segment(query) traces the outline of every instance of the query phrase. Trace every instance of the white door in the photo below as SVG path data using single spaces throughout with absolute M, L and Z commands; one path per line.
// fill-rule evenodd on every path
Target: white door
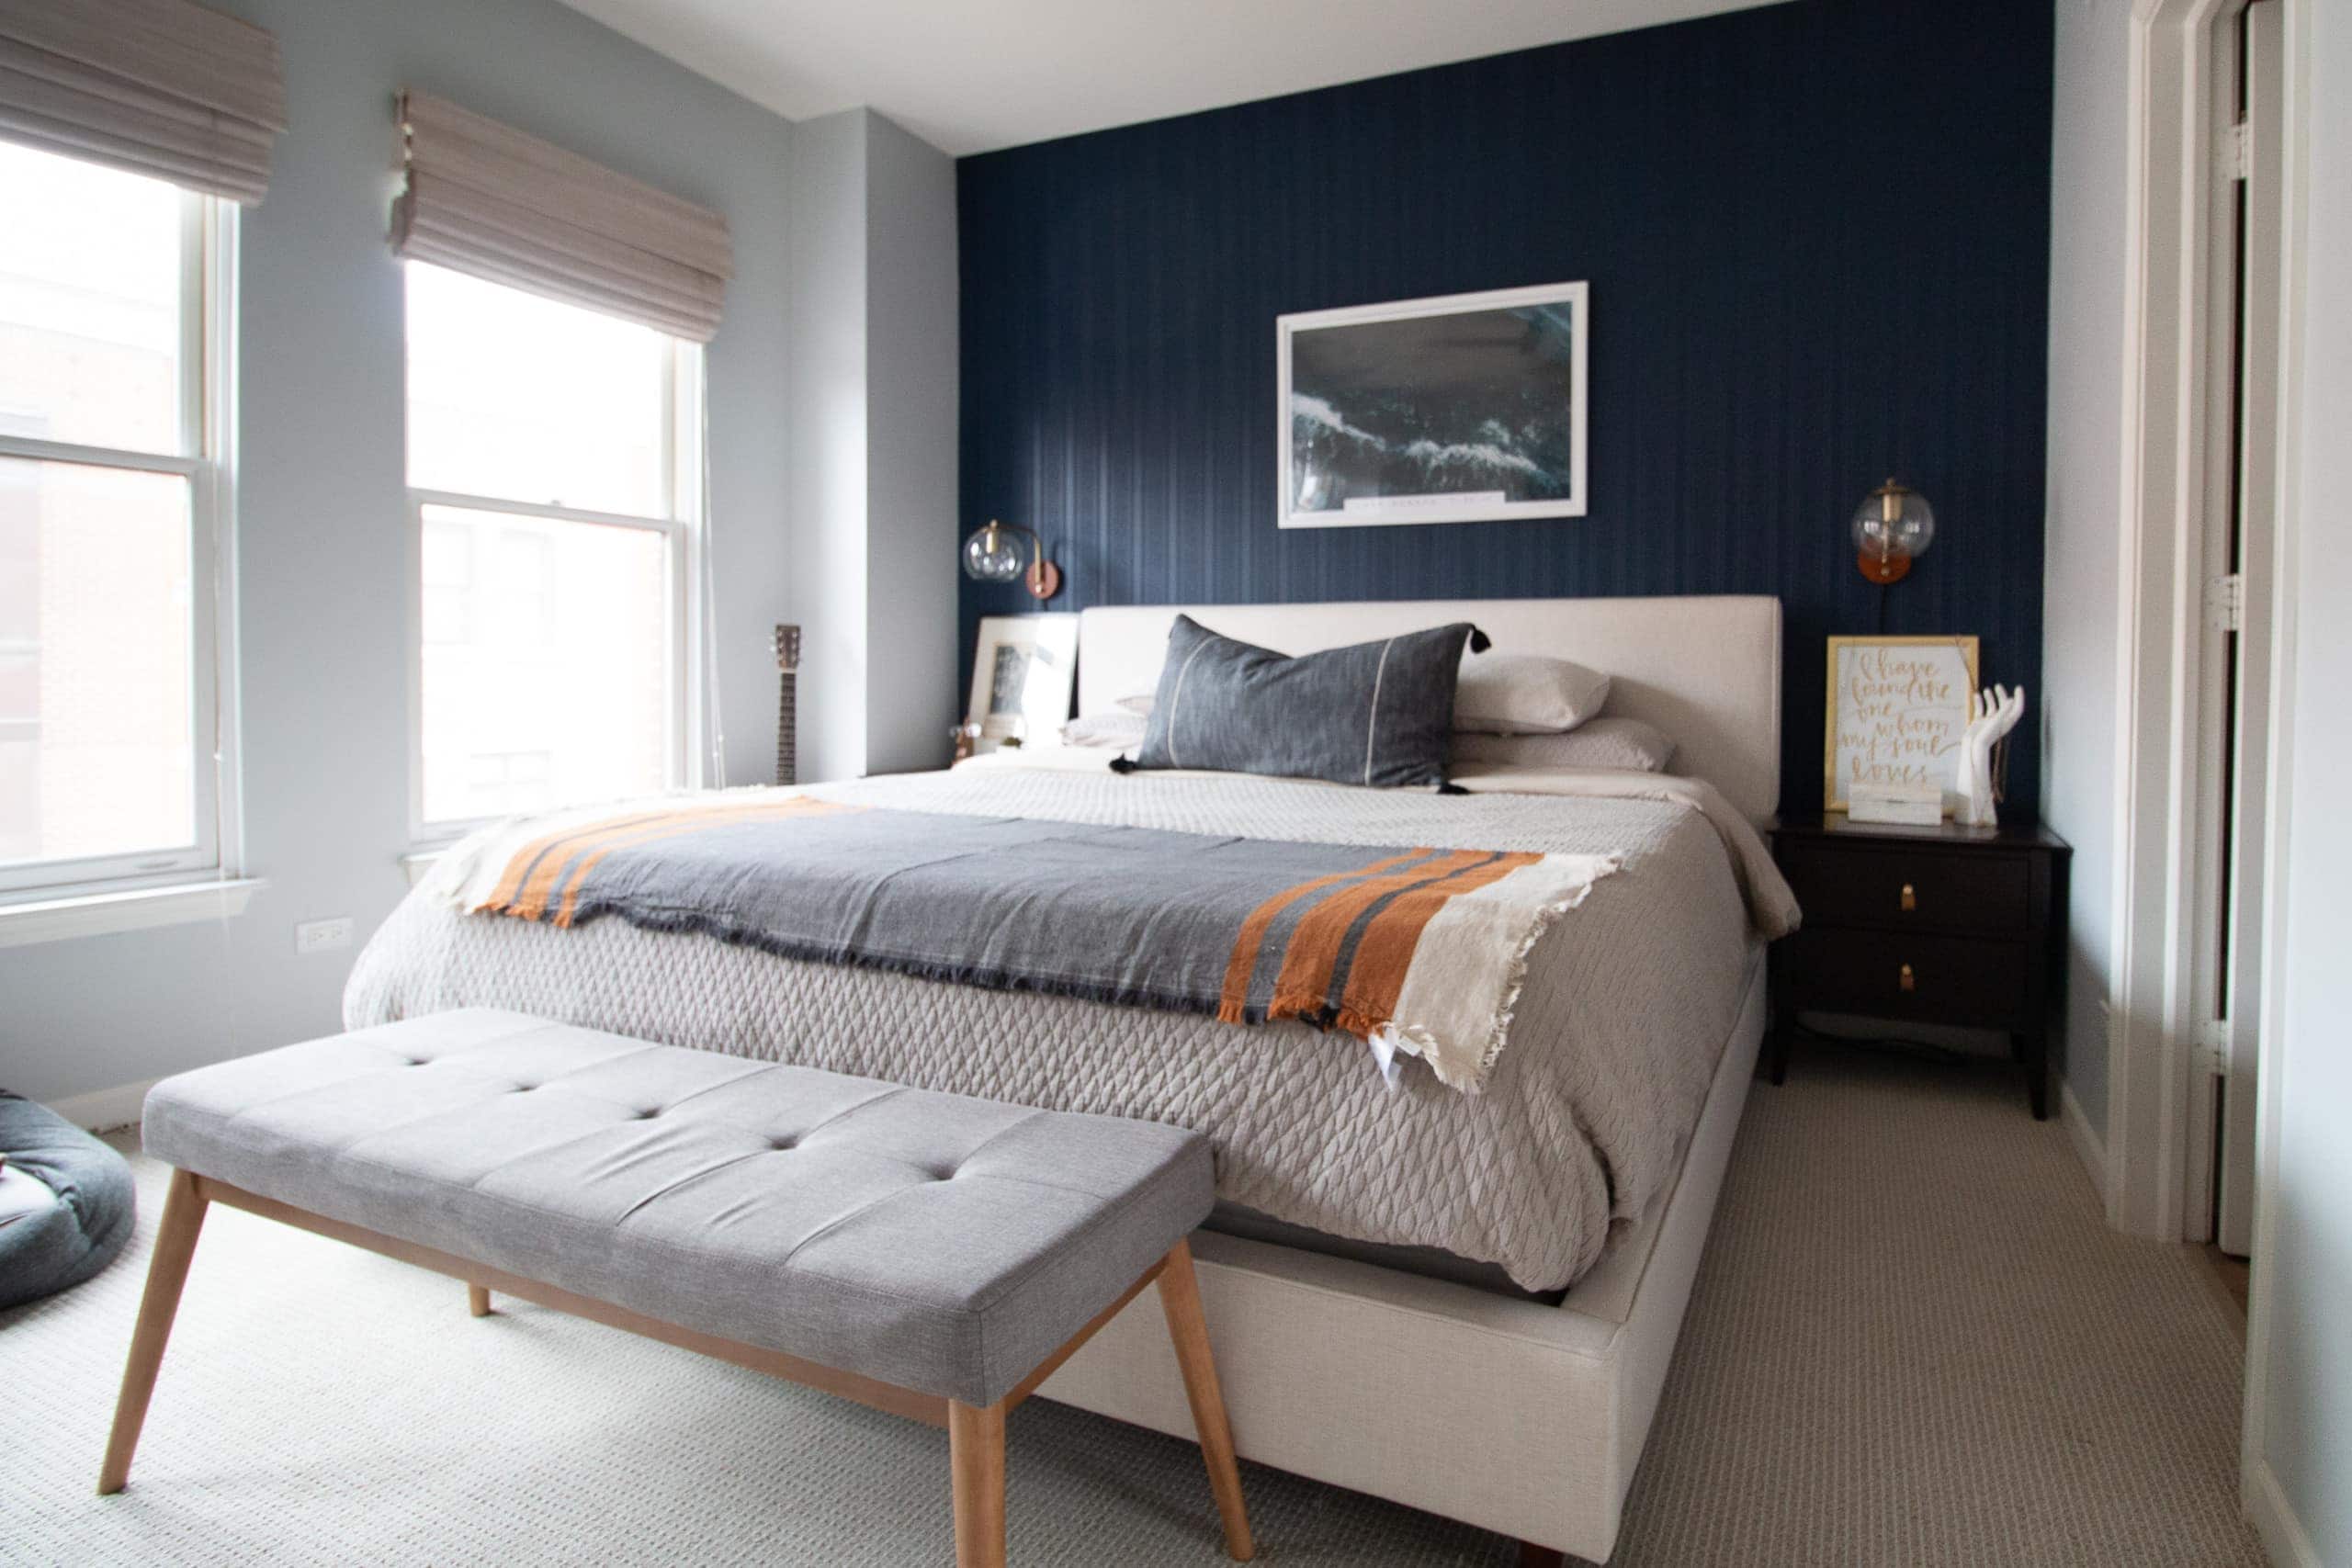
M 2252 0 L 2222 25 L 2212 121 L 2217 129 L 2204 440 L 2205 497 L 2199 540 L 2208 610 L 2198 661 L 2198 784 L 2193 829 L 2194 986 L 2199 1067 L 2191 1083 L 2186 1226 L 2188 1240 L 2215 1240 L 2223 1250 L 2243 1256 L 2251 1247 L 2265 804 L 2269 723 L 2279 308 L 2281 11 L 2280 0 Z

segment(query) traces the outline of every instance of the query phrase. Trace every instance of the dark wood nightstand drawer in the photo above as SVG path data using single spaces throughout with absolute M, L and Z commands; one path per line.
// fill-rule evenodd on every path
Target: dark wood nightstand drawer
M 1807 925 L 1787 941 L 1788 1003 L 1796 1007 L 1897 1019 L 1986 1027 L 2020 1027 L 2026 1021 L 2031 953 L 2024 942 Z
M 1915 827 L 1857 823 L 1841 814 L 1784 816 L 1773 825 L 1773 853 L 1803 908 L 1804 928 L 1770 949 L 1776 1016 L 1772 1058 L 1773 1082 L 1782 1082 L 1803 1010 L 2002 1031 L 2026 1070 L 2030 1104 L 2037 1120 L 2046 1115 L 2048 1035 L 2052 1016 L 2063 1014 L 2066 895 L 2071 850 L 2063 840 L 2034 824 L 1972 828 L 1946 822 Z
M 2031 914 L 2031 864 L 2025 855 L 1889 852 L 1885 849 L 1792 843 L 1781 846 L 1779 859 L 1804 911 L 1805 925 L 1863 925 L 1892 930 L 1983 933 L 2014 937 L 2028 924 Z

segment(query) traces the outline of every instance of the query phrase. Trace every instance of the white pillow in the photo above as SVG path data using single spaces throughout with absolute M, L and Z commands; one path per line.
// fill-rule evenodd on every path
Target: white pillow
M 1063 726 L 1060 733 L 1064 744 L 1074 747 L 1140 748 L 1148 723 L 1145 716 L 1116 709 L 1074 718 Z
M 1155 694 L 1146 693 L 1121 697 L 1116 700 L 1115 706 L 1134 715 L 1148 716 L 1154 707 Z
M 1664 771 L 1675 753 L 1675 743 L 1656 728 L 1640 719 L 1620 716 L 1592 718 L 1571 732 L 1505 735 L 1457 731 L 1453 739 L 1449 760 L 1455 762 L 1483 762 L 1521 767 L 1623 770 L 1655 773 Z
M 1565 660 L 1539 656 L 1491 653 L 1464 655 L 1456 689 L 1453 725 L 1455 730 L 1496 735 L 1555 734 L 1573 730 L 1600 715 L 1611 687 L 1611 677 Z

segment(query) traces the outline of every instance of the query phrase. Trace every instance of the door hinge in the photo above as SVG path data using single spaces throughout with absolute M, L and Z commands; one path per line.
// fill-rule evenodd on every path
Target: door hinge
M 2245 181 L 2250 177 L 2250 123 L 2241 119 L 2230 125 L 2224 143 L 2225 177 L 2233 181 Z
M 2208 625 L 2211 629 L 2222 631 L 2239 631 L 2243 626 L 2245 581 L 2242 575 L 2233 573 L 2214 576 L 2207 580 L 2205 601 Z
M 2227 1077 L 2230 1051 L 2230 1023 L 2227 1018 L 2210 1021 L 2199 1026 L 2192 1043 L 2191 1057 L 2192 1071 L 2215 1077 Z

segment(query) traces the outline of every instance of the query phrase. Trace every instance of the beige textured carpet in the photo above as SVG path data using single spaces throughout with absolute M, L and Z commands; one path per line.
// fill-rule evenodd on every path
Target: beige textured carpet
M 2240 1351 L 2228 1315 L 2189 1252 L 2110 1235 L 2057 1124 L 2030 1122 L 2007 1074 L 1816 1050 L 1801 1054 L 1788 1087 L 1756 1086 L 1690 1317 L 1614 1562 L 1627 1568 L 1838 1564 L 2230 1564 L 2262 1561 L 2233 1502 Z M 878 1565 L 946 1562 L 950 1538 L 944 1434 L 527 1306 L 476 1323 L 458 1285 L 226 1211 L 209 1219 L 130 1492 L 100 1500 L 91 1489 L 160 1199 L 158 1169 L 142 1160 L 142 1235 L 121 1264 L 67 1296 L 0 1315 L 0 1562 L 15 1564 L 622 1562 Z M 1222 1562 L 1195 1450 L 1038 1400 L 1012 1418 L 1009 1513 L 1013 1561 L 1070 1567 Z M 1254 1467 L 1245 1476 L 1264 1561 L 1277 1565 L 1511 1564 L 1511 1543 L 1424 1515 Z

